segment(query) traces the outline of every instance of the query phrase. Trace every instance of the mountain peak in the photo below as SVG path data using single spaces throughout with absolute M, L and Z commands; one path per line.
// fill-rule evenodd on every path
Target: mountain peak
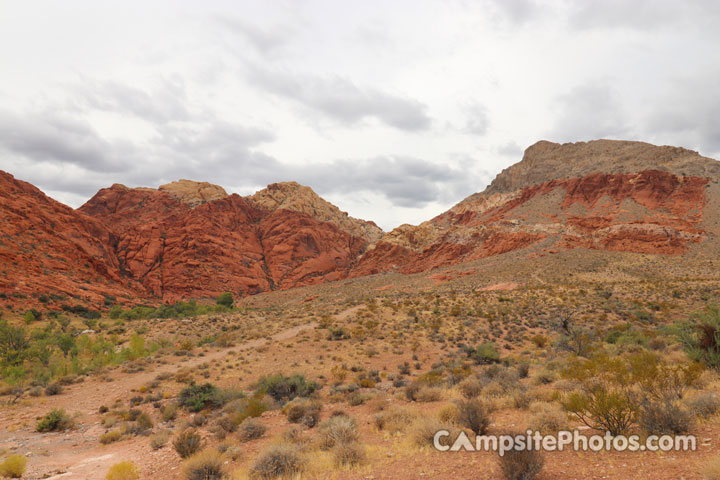
M 697 152 L 682 147 L 666 146 L 658 146 L 643 142 L 601 139 L 591 141 L 559 144 L 543 140 L 536 143 L 527 148 L 521 161 L 503 170 L 492 182 L 485 193 L 504 193 L 562 178 L 580 178 L 596 173 L 629 173 L 650 170 L 658 170 L 680 176 L 690 175 L 701 176 L 717 176 L 720 172 L 720 163 L 715 160 L 700 156 Z
M 163 191 L 167 193 L 177 200 L 188 205 L 192 208 L 205 203 L 224 198 L 228 196 L 227 192 L 221 187 L 207 182 L 199 182 L 185 179 L 181 179 L 158 187 L 158 190 Z
M 371 243 L 379 240 L 382 235 L 382 230 L 373 223 L 352 217 L 315 193 L 312 188 L 292 181 L 271 184 L 247 198 L 260 208 L 271 211 L 282 209 L 304 213 L 318 220 L 335 224 L 342 230 L 366 240 Z

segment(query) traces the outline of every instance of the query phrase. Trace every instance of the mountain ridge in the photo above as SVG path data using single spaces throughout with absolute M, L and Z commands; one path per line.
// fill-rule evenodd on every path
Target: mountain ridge
M 563 144 L 540 141 L 528 148 L 521 161 L 503 170 L 486 189 L 465 198 L 445 212 L 419 225 L 403 225 L 385 233 L 372 222 L 356 219 L 320 197 L 310 188 L 294 182 L 274 183 L 252 195 L 242 197 L 210 183 L 181 180 L 155 188 L 129 188 L 118 183 L 101 190 L 76 211 L 49 198 L 33 186 L 0 171 L 0 209 L 5 220 L 0 225 L 0 257 L 6 265 L 0 278 L 0 291 L 12 300 L 16 296 L 58 293 L 97 305 L 103 297 L 118 296 L 128 301 L 173 301 L 185 298 L 215 296 L 224 291 L 245 295 L 387 272 L 415 273 L 524 250 L 526 257 L 547 255 L 560 250 L 585 249 L 669 256 L 700 255 L 715 248 L 720 227 L 720 213 L 715 206 L 720 198 L 720 163 L 680 147 L 660 147 L 640 142 L 600 140 Z

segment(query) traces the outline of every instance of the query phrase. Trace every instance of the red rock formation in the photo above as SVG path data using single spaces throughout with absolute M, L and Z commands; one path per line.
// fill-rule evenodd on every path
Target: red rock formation
M 194 208 L 162 190 L 146 189 L 131 189 L 118 185 L 101 191 L 79 209 L 109 226 L 118 239 L 115 249 L 121 266 L 130 276 L 143 284 L 149 291 L 167 301 L 190 297 L 211 297 L 227 291 L 243 294 L 252 294 L 277 288 L 286 288 L 345 278 L 356 258 L 367 245 L 366 241 L 341 230 L 332 223 L 317 220 L 306 213 L 280 208 L 271 211 L 260 208 L 250 199 L 232 195 L 205 203 Z
M 103 225 L 94 219 L 80 213 L 48 197 L 29 183 L 17 180 L 11 175 L 0 171 L 0 290 L 10 301 L 14 299 L 26 306 L 39 306 L 38 296 L 51 295 L 60 303 L 72 304 L 89 302 L 102 304 L 104 295 L 134 297 L 143 294 L 142 287 L 123 277 L 116 257 L 111 247 L 115 240 L 111 232 Z

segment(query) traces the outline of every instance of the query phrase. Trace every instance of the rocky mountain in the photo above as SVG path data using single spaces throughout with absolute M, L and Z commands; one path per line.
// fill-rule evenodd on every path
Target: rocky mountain
M 683 148 L 654 146 L 645 143 L 601 140 L 561 145 L 542 141 L 527 149 L 522 161 L 504 170 L 483 192 L 473 194 L 442 214 L 417 226 L 404 225 L 384 234 L 374 223 L 352 218 L 305 187 L 293 182 L 273 184 L 251 196 L 228 195 L 220 186 L 184 180 L 154 188 L 130 188 L 117 184 L 101 190 L 77 211 L 52 200 L 32 186 L 4 173 L 0 174 L 0 291 L 7 297 L 58 293 L 92 303 L 108 295 L 152 301 L 215 296 L 224 291 L 250 294 L 384 272 L 414 273 L 515 252 L 531 257 L 573 250 L 641 253 L 662 257 L 716 257 L 720 227 L 720 163 Z
M 675 147 L 660 147 L 640 142 L 600 140 L 560 145 L 543 140 L 527 149 L 522 161 L 502 171 L 483 192 L 471 195 L 446 212 L 418 226 L 404 225 L 386 234 L 362 256 L 352 275 L 359 276 L 391 270 L 412 273 L 447 265 L 457 264 L 529 247 L 537 247 L 546 252 L 579 248 L 667 255 L 681 255 L 709 239 L 715 240 L 719 230 L 717 202 L 719 198 L 720 162 L 700 156 L 697 152 Z

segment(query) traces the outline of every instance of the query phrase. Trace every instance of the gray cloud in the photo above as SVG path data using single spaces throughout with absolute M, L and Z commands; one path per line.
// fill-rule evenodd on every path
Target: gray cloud
M 366 159 L 340 159 L 330 163 L 312 164 L 292 172 L 296 179 L 311 186 L 321 193 L 333 193 L 371 191 L 383 195 L 396 205 L 404 207 L 420 208 L 431 202 L 439 201 L 448 198 L 458 201 L 469 194 L 482 189 L 484 182 L 466 169 L 434 163 L 424 159 L 402 156 L 385 156 Z
M 109 112 L 130 114 L 149 121 L 162 123 L 187 119 L 189 115 L 186 106 L 186 98 L 184 82 L 179 79 L 170 80 L 162 79 L 159 87 L 150 92 L 115 81 L 95 82 L 87 79 L 81 88 L 75 86 L 75 96 L 88 107 Z
M 627 124 L 619 94 L 616 90 L 607 85 L 596 83 L 573 87 L 568 93 L 557 98 L 552 107 L 555 113 L 555 122 L 550 132 L 551 139 L 562 141 L 576 141 L 586 139 L 609 138 L 632 138 L 633 134 Z
M 392 94 L 373 88 L 362 88 L 346 79 L 338 77 L 325 78 L 317 76 L 303 75 L 281 70 L 272 70 L 253 64 L 247 71 L 248 80 L 256 87 L 278 96 L 297 102 L 313 110 L 318 111 L 339 122 L 348 125 L 354 125 L 365 119 L 373 118 L 392 127 L 408 131 L 427 130 L 431 124 L 431 118 L 426 114 L 427 107 L 419 101 L 406 97 Z
M 232 33 L 240 36 L 251 46 L 257 50 L 261 54 L 268 55 L 276 53 L 288 44 L 290 37 L 289 33 L 294 29 L 290 27 L 263 28 L 237 17 L 220 16 L 216 19 L 219 24 Z
M 694 77 L 676 78 L 662 96 L 662 102 L 656 102 L 644 118 L 644 128 L 648 136 L 652 135 L 663 143 L 670 143 L 696 148 L 707 155 L 720 156 L 720 98 L 717 94 L 717 74 L 700 77 Z
M 484 105 L 477 103 L 469 104 L 465 109 L 466 122 L 463 130 L 467 133 L 477 135 L 485 135 L 487 132 L 490 125 L 490 120 L 487 109 Z
M 134 157 L 134 148 L 130 143 L 123 141 L 110 141 L 103 139 L 86 121 L 56 110 L 48 109 L 44 111 L 20 115 L 11 112 L 0 110 L 0 148 L 7 152 L 38 161 L 66 163 L 96 172 L 118 172 L 128 168 L 132 164 Z
M 669 26 L 716 27 L 720 15 L 720 4 L 713 0 L 687 0 L 680 2 L 673 0 L 635 0 L 631 1 L 621 0 L 572 0 L 568 21 L 571 26 L 581 29 L 604 28 L 626 28 L 638 30 L 650 30 Z

